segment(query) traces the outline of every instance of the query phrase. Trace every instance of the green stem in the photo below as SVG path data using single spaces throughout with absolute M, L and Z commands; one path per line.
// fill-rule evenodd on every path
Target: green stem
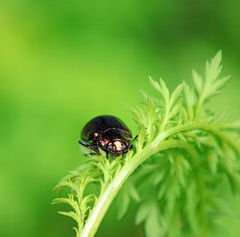
M 207 124 L 198 124 L 193 122 L 191 123 L 190 123 L 182 125 L 172 128 L 169 129 L 165 132 L 167 137 L 169 137 L 176 134 L 181 132 L 185 132 L 191 130 L 202 130 L 213 133 L 219 137 L 228 144 L 240 155 L 240 149 L 238 141 L 235 139 L 234 139 L 228 135 L 223 133 L 222 130 L 230 130 L 233 128 L 230 126 L 220 126 L 222 125 L 216 126 Z

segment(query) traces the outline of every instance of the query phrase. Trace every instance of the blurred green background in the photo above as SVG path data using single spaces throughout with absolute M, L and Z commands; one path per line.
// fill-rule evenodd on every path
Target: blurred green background
M 232 0 L 182 0 L 116 1 L 104 0 L 100 1 L 62 0 L 1 0 L 0 5 L 0 165 L 0 237 L 27 236 L 63 236 L 75 236 L 72 229 L 73 221 L 56 213 L 65 206 L 50 206 L 51 200 L 58 195 L 52 191 L 56 183 L 71 170 L 78 166 L 82 157 L 79 150 L 78 141 L 81 129 L 88 120 L 97 115 L 108 114 L 116 115 L 126 122 L 135 134 L 136 129 L 130 113 L 126 109 L 123 104 L 135 105 L 140 103 L 139 89 L 143 89 L 149 93 L 153 92 L 147 80 L 150 74 L 155 80 L 161 76 L 171 89 L 183 80 L 190 81 L 192 67 L 202 72 L 205 60 L 210 58 L 221 48 L 223 52 L 224 74 L 232 74 L 232 79 L 225 89 L 222 97 L 217 97 L 214 102 L 216 109 L 225 109 L 239 116 L 239 107 L 240 69 L 239 65 L 240 51 L 240 2 Z M 142 226 L 134 227 L 134 207 L 132 207 L 129 215 L 119 222 L 115 211 L 118 203 L 114 202 L 102 224 L 97 236 L 143 236 Z M 223 225 L 231 232 L 233 237 L 240 236 L 240 220 L 221 219 Z M 240 211 L 240 201 L 235 201 L 230 204 Z

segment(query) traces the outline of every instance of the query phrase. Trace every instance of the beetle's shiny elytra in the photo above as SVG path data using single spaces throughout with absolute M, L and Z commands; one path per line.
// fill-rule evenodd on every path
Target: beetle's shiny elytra
M 132 147 L 133 142 L 137 137 L 137 136 L 133 139 L 131 144 L 129 140 L 132 136 L 131 132 L 125 124 L 119 119 L 113 116 L 105 115 L 103 116 L 99 116 L 94 118 L 87 123 L 82 130 L 81 137 L 83 141 L 79 141 L 80 144 L 93 150 L 94 152 L 88 155 L 100 155 L 99 148 L 106 152 L 106 158 L 110 154 L 113 156 L 118 156 L 123 155 L 129 151 Z

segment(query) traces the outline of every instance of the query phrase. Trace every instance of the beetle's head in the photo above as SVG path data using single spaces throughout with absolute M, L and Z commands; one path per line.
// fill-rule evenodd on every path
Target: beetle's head
M 119 156 L 125 153 L 129 150 L 129 145 L 128 141 L 117 139 L 118 140 L 109 141 L 106 147 L 106 150 L 114 156 Z

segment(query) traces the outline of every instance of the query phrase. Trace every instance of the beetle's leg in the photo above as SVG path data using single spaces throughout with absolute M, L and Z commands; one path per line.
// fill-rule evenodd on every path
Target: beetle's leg
M 91 149 L 96 152 L 97 155 L 101 155 L 100 151 L 99 151 L 98 147 L 92 146 L 91 145 Z
M 109 159 L 109 154 L 110 153 L 106 152 L 106 158 Z
M 111 154 L 112 159 L 115 160 L 114 156 L 115 155 Z
M 80 144 L 86 147 L 91 148 L 91 145 L 88 144 L 81 141 L 79 141 L 79 145 Z
M 122 159 L 124 159 L 124 153 L 122 153 Z
M 90 153 L 88 154 L 95 155 L 100 155 L 100 153 L 98 149 L 98 147 L 93 144 L 88 144 L 84 142 L 80 141 L 79 140 L 79 144 L 80 144 L 88 148 L 93 150 L 95 153 Z M 86 155 L 88 155 L 87 153 Z
M 89 153 L 85 154 L 85 156 L 90 156 L 99 155 L 96 153 Z
M 138 135 L 136 135 L 134 139 L 132 141 L 129 146 L 129 150 L 132 149 L 134 141 L 137 139 Z

